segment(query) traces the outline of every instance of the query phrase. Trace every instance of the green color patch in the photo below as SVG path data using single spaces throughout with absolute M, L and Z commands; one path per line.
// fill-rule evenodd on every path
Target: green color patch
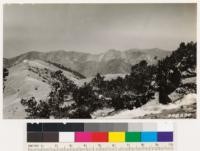
M 126 132 L 126 134 L 125 138 L 126 142 L 141 142 L 141 133 L 139 132 Z

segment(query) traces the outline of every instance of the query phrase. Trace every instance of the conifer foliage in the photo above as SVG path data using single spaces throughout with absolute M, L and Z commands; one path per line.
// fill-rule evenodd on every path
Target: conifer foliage
M 196 67 L 196 43 L 191 42 L 187 44 L 186 44 L 182 42 L 177 50 L 173 51 L 171 55 L 172 56 L 167 57 L 164 59 L 159 61 L 158 64 L 157 79 L 156 81 L 158 85 L 159 97 L 159 102 L 163 104 L 167 104 L 171 102 L 171 99 L 167 96 L 171 93 L 181 84 L 181 80 L 183 77 L 181 74 L 181 73 L 186 72 L 188 76 L 196 76 L 196 72 L 192 72 Z
M 105 80 L 105 77 L 99 73 L 88 83 L 86 83 L 80 87 L 77 86 L 63 75 L 62 71 L 56 71 L 51 74 L 52 79 L 52 89 L 47 100 L 43 100 L 37 101 L 34 97 L 27 99 L 22 99 L 20 103 L 24 106 L 28 116 L 27 118 L 51 118 L 49 117 L 58 118 L 92 118 L 91 113 L 99 109 L 108 108 L 112 108 L 116 111 L 124 109 L 132 109 L 140 107 L 145 104 L 150 100 L 154 98 L 156 92 L 159 92 L 159 102 L 163 104 L 167 104 L 173 101 L 169 97 L 169 95 L 181 86 L 181 81 L 183 78 L 194 77 L 196 76 L 196 43 L 190 42 L 189 44 L 181 43 L 177 50 L 173 51 L 171 55 L 161 60 L 159 60 L 157 65 L 148 65 L 147 61 L 144 60 L 132 66 L 130 74 L 127 74 L 124 78 L 120 77 L 110 80 Z M 185 85 L 185 87 L 195 89 L 197 88 L 192 85 Z M 68 105 L 69 102 L 73 102 L 72 104 Z
M 7 79 L 7 77 L 9 74 L 9 72 L 7 68 L 3 68 L 3 89 L 5 88 L 5 84 L 4 83 Z

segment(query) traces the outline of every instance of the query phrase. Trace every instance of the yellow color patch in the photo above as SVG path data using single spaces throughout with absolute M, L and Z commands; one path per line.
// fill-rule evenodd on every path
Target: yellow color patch
M 108 138 L 109 142 L 125 142 L 125 132 L 109 132 L 109 140 Z

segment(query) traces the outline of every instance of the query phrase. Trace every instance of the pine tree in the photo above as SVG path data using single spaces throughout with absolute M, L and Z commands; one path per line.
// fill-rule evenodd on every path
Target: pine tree
M 159 102 L 163 104 L 167 104 L 171 102 L 171 99 L 167 96 L 171 93 L 180 85 L 182 76 L 181 73 L 182 72 L 187 71 L 185 72 L 189 72 L 191 76 L 196 76 L 196 73 L 191 73 L 192 72 L 188 69 L 195 69 L 196 67 L 196 43 L 191 42 L 187 44 L 186 44 L 183 42 L 182 42 L 177 50 L 173 51 L 171 55 L 158 62 L 157 77 L 156 81 L 157 81 L 159 93 Z
M 3 68 L 3 90 L 5 88 L 5 84 L 4 83 L 7 79 L 6 78 L 9 74 L 9 70 L 7 68 Z
M 48 118 L 51 116 L 55 118 L 64 118 L 68 117 L 68 107 L 64 106 L 63 105 L 65 101 L 66 96 L 71 95 L 72 92 L 76 89 L 77 89 L 76 85 L 65 77 L 62 73 L 62 71 L 57 71 L 53 73 L 52 72 L 51 76 L 54 81 L 52 84 L 52 89 L 47 100 L 41 100 L 37 102 L 33 96 L 32 98 L 25 100 L 27 99 L 22 99 L 21 102 L 22 105 L 25 106 L 25 110 L 28 114 L 28 118 Z
M 100 73 L 97 73 L 95 77 L 93 78 L 91 82 L 90 82 L 92 86 L 99 90 L 103 89 L 105 85 L 104 79 L 105 77 L 100 75 Z

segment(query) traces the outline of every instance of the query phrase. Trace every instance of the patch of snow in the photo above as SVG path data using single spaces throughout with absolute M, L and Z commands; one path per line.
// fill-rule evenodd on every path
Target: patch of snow
M 196 83 L 196 77 L 190 77 L 192 78 L 188 78 L 182 79 L 182 83 L 184 84 L 191 83 Z
M 162 111 L 166 110 L 177 109 L 181 107 L 182 106 L 186 105 L 190 105 L 194 103 L 196 103 L 196 94 L 189 94 L 182 97 L 184 98 L 174 103 L 171 103 L 167 105 L 159 104 L 157 100 L 157 99 L 149 101 L 148 103 L 139 108 L 131 110 L 125 110 L 121 111 L 118 113 L 114 115 L 105 117 L 97 117 L 100 118 L 117 119 L 128 119 L 140 117 L 144 116 L 148 114 L 157 114 L 162 113 Z
M 83 86 L 85 82 L 86 83 L 92 82 L 90 81 L 95 77 L 89 77 L 85 79 L 80 79 L 79 82 L 79 86 Z
M 113 79 L 118 79 L 116 78 L 121 77 L 123 78 L 127 75 L 125 74 L 104 74 L 106 75 L 101 75 L 105 77 L 104 80 L 105 80 L 109 81 Z M 88 83 L 91 82 L 94 77 L 89 77 L 85 79 L 81 79 L 77 81 L 78 85 L 78 86 L 82 86 L 84 83 Z
M 116 79 L 119 77 L 123 78 L 127 75 L 125 74 L 107 74 L 102 76 L 106 77 L 103 79 L 109 81 L 111 80 Z
M 27 63 L 29 61 L 26 59 L 22 61 L 25 63 Z
M 189 94 L 184 96 L 183 99 L 182 99 L 179 101 L 175 103 L 180 106 L 183 105 L 181 106 L 186 105 L 190 105 L 196 103 L 196 94 L 192 93 Z
M 98 110 L 92 113 L 92 115 L 91 115 L 93 119 L 100 117 L 104 117 L 109 113 L 114 111 L 114 109 L 112 108 L 103 108 L 105 109 Z
M 175 91 L 168 95 L 169 97 L 172 101 L 173 102 L 175 102 L 181 98 L 183 94 L 179 93 L 178 93 Z M 176 90 L 178 90 L 177 88 Z

